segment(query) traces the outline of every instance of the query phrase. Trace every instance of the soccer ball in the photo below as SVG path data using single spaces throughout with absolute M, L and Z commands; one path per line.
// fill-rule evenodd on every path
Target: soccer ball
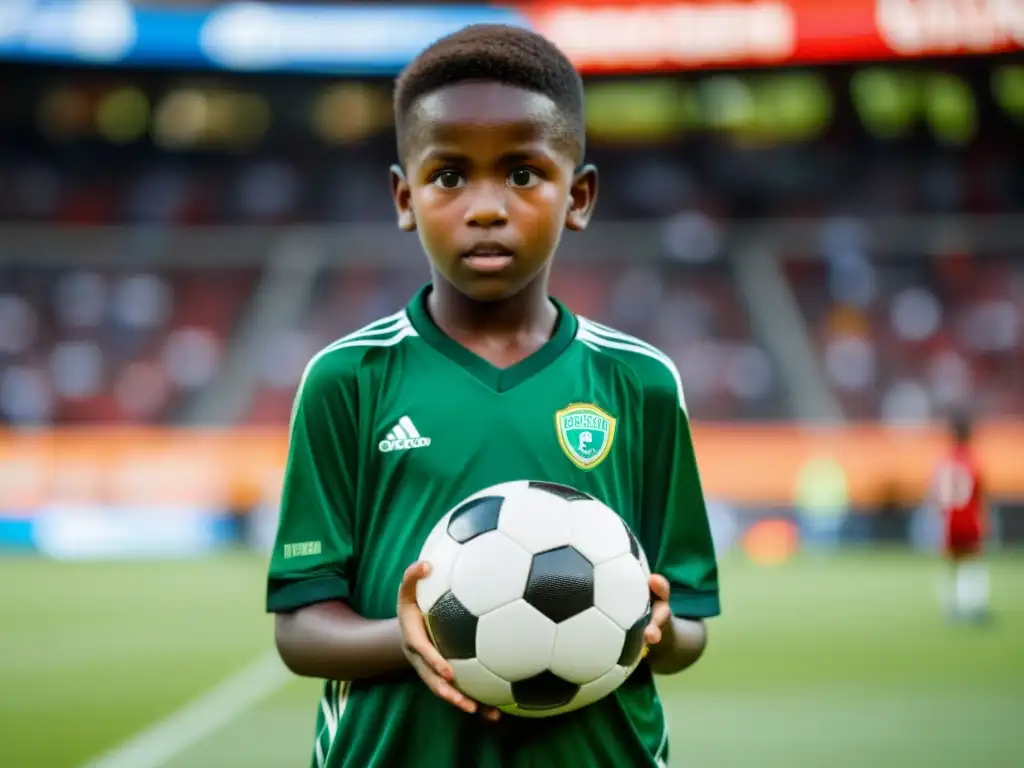
M 417 598 L 434 645 L 453 668 L 456 686 L 467 696 L 511 714 L 528 717 L 545 717 L 579 709 L 615 691 L 634 670 L 645 652 L 643 631 L 650 618 L 649 564 L 636 538 L 618 514 L 592 497 L 573 488 L 546 482 L 514 481 L 484 489 L 461 502 L 438 522 L 422 548 L 420 559 L 432 563 L 432 573 L 418 583 Z

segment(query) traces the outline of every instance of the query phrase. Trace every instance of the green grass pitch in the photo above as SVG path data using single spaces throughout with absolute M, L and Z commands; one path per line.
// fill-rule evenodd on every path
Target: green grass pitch
M 1024 683 L 1024 556 L 1007 554 L 993 560 L 992 583 L 996 622 L 986 629 L 946 625 L 937 606 L 938 563 L 926 557 L 901 553 L 863 553 L 822 559 L 802 558 L 782 566 L 762 568 L 734 556 L 722 561 L 724 616 L 712 622 L 708 654 L 696 668 L 660 683 L 672 726 L 672 765 L 710 768 L 976 766 L 1019 766 Z M 56 563 L 21 557 L 0 558 L 0 762 L 11 768 L 75 768 L 166 716 L 271 649 L 271 624 L 262 611 L 264 564 L 257 556 L 238 555 L 206 560 L 156 563 Z M 306 768 L 318 691 L 317 682 L 297 680 L 168 762 L 168 768 Z

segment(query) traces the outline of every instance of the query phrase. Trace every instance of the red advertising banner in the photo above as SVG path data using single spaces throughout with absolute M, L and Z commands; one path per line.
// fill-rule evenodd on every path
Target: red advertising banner
M 1024 0 L 693 0 L 675 3 L 670 0 L 609 3 L 598 0 L 578 0 L 574 2 L 523 4 L 516 7 L 529 18 L 532 27 L 559 45 L 582 71 L 592 73 L 813 64 L 942 56 L 990 54 L 1024 50 Z

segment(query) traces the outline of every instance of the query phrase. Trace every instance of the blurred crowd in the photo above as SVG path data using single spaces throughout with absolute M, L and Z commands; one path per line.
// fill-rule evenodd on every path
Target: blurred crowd
M 1018 252 L 973 253 L 963 247 L 942 251 L 877 255 L 858 233 L 857 222 L 876 215 L 1014 212 L 1024 208 L 1022 153 L 976 148 L 956 152 L 828 143 L 767 147 L 722 146 L 708 137 L 675 146 L 592 149 L 603 175 L 598 218 L 605 222 L 647 222 L 658 231 L 658 253 L 615 253 L 591 267 L 575 262 L 557 267 L 554 289 L 573 309 L 663 347 L 678 363 L 695 419 L 785 418 L 793 415 L 778 362 L 769 354 L 735 283 L 735 265 L 725 237 L 730 220 L 796 217 L 819 220 L 822 235 L 814 253 L 778 253 L 819 355 L 820 369 L 848 418 L 919 419 L 968 400 L 988 413 L 1024 413 L 1024 260 Z M 166 251 L 157 265 L 140 242 L 137 267 L 98 268 L 69 250 L 39 267 L 26 258 L 0 260 L 0 421 L 20 424 L 173 422 L 224 373 L 233 340 L 264 274 L 262 266 L 178 265 Z M 394 152 L 389 141 L 377 140 L 333 149 L 309 148 L 263 156 L 134 154 L 93 148 L 40 159 L 10 155 L 0 162 L 0 217 L 4 222 L 67 225 L 246 225 L 388 223 L 393 217 L 385 170 Z M 366 265 L 365 254 L 347 254 L 341 242 L 339 262 L 328 264 L 316 278 L 314 295 L 301 319 L 263 344 L 260 380 L 244 419 L 251 424 L 284 424 L 304 362 L 322 345 L 401 305 L 427 277 L 423 261 L 401 268 Z
M 871 258 L 853 233 L 826 247 L 822 259 L 784 258 L 783 262 L 815 341 L 825 375 L 848 417 L 878 419 L 888 422 L 916 422 L 940 417 L 966 405 L 984 415 L 1023 415 L 1024 407 L 1024 254 L 1003 252 L 980 255 L 958 248 L 924 257 L 920 253 Z
M 225 368 L 230 346 L 261 274 L 255 269 L 92 270 L 90 268 L 0 270 L 5 288 L 0 295 L 0 419 L 17 424 L 141 423 L 174 420 L 191 398 L 199 397 Z M 577 311 L 630 331 L 657 344 L 678 361 L 687 384 L 689 402 L 703 418 L 755 417 L 779 412 L 778 383 L 769 357 L 751 337 L 742 306 L 736 299 L 726 264 L 692 270 L 671 265 L 631 268 L 566 266 L 558 270 L 552 290 Z M 306 361 L 319 349 L 342 334 L 403 305 L 426 278 L 426 269 L 341 268 L 327 268 L 317 276 L 314 297 L 298 322 L 260 341 L 256 391 L 243 422 L 277 426 L 287 422 L 291 401 Z
M 143 423 L 173 419 L 176 405 L 209 384 L 219 372 L 234 326 L 256 284 L 257 270 L 240 269 L 222 270 L 116 270 L 68 266 L 57 268 L 21 267 L 0 269 L 0 419 L 17 424 Z

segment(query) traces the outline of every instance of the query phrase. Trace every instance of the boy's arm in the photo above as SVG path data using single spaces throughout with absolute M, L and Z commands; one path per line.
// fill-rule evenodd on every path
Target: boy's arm
M 327 354 L 308 365 L 294 403 L 279 525 L 268 576 L 267 610 L 275 614 L 275 640 L 283 662 L 295 673 L 318 678 L 347 680 L 369 677 L 409 667 L 396 620 L 369 620 L 361 617 L 347 604 L 356 567 L 353 532 L 358 464 L 356 383 L 343 357 Z
M 655 614 L 651 623 L 660 628 L 660 640 L 652 646 L 646 658 L 651 669 L 656 674 L 669 675 L 683 670 L 695 663 L 703 653 L 707 640 L 707 629 L 702 619 L 691 619 L 673 616 L 670 611 L 668 600 L 670 591 L 666 580 L 659 576 L 653 576 L 652 590 L 656 594 Z M 664 617 L 656 615 L 661 611 L 665 611 Z
M 717 563 L 682 390 L 677 370 L 669 363 L 660 368 L 645 390 L 644 406 L 643 501 L 640 536 L 641 542 L 652 561 L 652 572 L 665 578 L 662 610 L 670 613 L 662 627 L 662 640 L 651 648 L 646 660 L 657 674 L 673 674 L 693 664 L 704 651 L 708 634 L 703 619 L 715 616 L 720 612 Z
M 410 668 L 405 655 L 397 619 L 385 620 L 371 620 L 361 617 L 345 602 L 334 600 L 306 606 L 287 613 L 278 613 L 275 618 L 275 640 L 280 656 L 288 668 L 297 675 L 333 680 L 349 680 L 372 677 Z
M 349 604 L 358 555 L 353 546 L 359 460 L 356 382 L 353 372 L 344 365 L 344 358 L 327 353 L 307 366 L 293 409 L 279 525 L 268 576 L 267 611 L 275 614 L 275 641 L 282 660 L 295 674 L 331 680 L 365 679 L 402 670 L 414 670 L 435 695 L 468 713 L 480 711 L 493 720 L 498 711 L 483 708 L 453 687 L 454 673 L 430 642 L 416 599 L 416 583 L 430 573 L 428 565 L 417 563 L 407 568 L 396 602 L 396 619 L 372 620 L 360 616 Z
M 374 677 L 398 670 L 412 668 L 435 695 L 467 713 L 481 712 L 488 719 L 497 720 L 498 710 L 487 707 L 483 708 L 453 686 L 454 673 L 449 663 L 444 660 L 430 642 L 416 599 L 416 583 L 429 574 L 429 565 L 415 562 L 404 575 L 398 601 L 398 618 L 391 620 L 369 620 L 359 616 L 343 601 L 331 601 L 310 605 L 288 614 L 278 614 L 276 618 L 276 640 L 281 657 L 293 672 L 306 676 L 340 680 L 350 680 Z

